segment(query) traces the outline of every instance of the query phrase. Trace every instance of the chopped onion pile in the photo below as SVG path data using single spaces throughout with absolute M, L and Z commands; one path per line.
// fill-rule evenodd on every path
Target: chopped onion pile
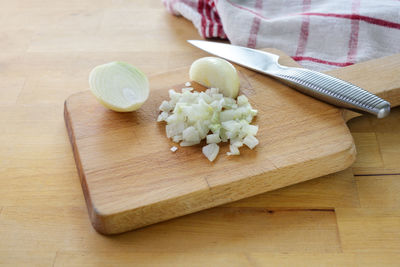
M 236 100 L 229 97 L 224 97 L 217 88 L 212 88 L 208 89 L 204 92 L 194 92 L 192 87 L 182 88 L 182 93 L 177 92 L 173 89 L 169 90 L 170 101 L 163 101 L 160 106 L 161 113 L 158 117 L 157 122 L 165 121 L 167 123 L 166 128 L 167 137 L 172 139 L 176 144 L 180 142 L 180 146 L 190 146 L 199 144 L 201 140 L 206 139 L 208 145 L 204 146 L 202 149 L 203 154 L 211 161 L 215 159 L 219 152 L 219 147 L 217 144 L 221 142 L 230 142 L 230 151 L 226 154 L 231 155 L 240 155 L 239 148 L 245 145 L 252 150 L 259 142 L 255 136 L 258 130 L 258 126 L 250 124 L 258 111 L 252 108 L 246 96 L 240 95 Z M 187 86 L 191 84 L 185 84 Z

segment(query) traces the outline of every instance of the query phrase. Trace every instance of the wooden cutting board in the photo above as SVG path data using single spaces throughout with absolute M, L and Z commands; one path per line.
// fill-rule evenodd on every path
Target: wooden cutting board
M 245 94 L 259 113 L 254 123 L 259 125 L 258 137 L 260 144 L 253 150 L 242 148 L 240 156 L 227 157 L 228 145 L 221 146 L 220 154 L 214 162 L 209 162 L 200 151 L 203 144 L 191 147 L 181 147 L 174 153 L 169 150 L 175 144 L 166 137 L 164 123 L 157 123 L 158 107 L 162 101 L 168 98 L 168 89 L 173 88 L 180 90 L 188 79 L 188 67 L 150 77 L 151 93 L 148 101 L 138 111 L 131 113 L 117 113 L 103 108 L 88 91 L 72 95 L 65 102 L 64 115 L 91 221 L 96 230 L 104 234 L 116 234 L 265 192 L 345 169 L 353 163 L 356 154 L 353 139 L 346 125 L 348 119 L 358 115 L 337 108 L 304 95 L 266 76 L 238 67 L 241 81 L 240 93 Z M 328 72 L 332 75 L 349 81 L 383 97 L 395 106 L 400 103 L 400 54 Z M 299 66 L 291 58 L 276 50 L 266 50 L 281 55 L 280 64 L 288 66 Z M 196 85 L 196 90 L 204 90 L 202 86 Z

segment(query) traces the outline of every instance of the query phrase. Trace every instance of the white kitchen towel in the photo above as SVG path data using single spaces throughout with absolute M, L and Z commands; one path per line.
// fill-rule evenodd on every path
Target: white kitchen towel
M 232 44 L 256 48 L 276 48 L 283 51 L 305 67 L 319 71 L 351 65 L 360 62 L 393 54 L 400 53 L 400 0 L 395 0 L 163 0 L 164 4 L 168 10 L 175 15 L 184 17 L 192 21 L 202 37 L 209 38 L 227 38 Z

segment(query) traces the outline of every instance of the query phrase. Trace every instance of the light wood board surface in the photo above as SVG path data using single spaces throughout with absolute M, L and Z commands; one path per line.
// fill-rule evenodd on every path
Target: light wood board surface
M 342 116 L 342 110 L 302 94 L 264 75 L 237 66 L 241 81 L 240 94 L 247 95 L 252 106 L 259 111 L 255 122 L 260 128 L 257 137 L 260 143 L 254 150 L 241 148 L 241 157 L 226 157 L 229 146 L 222 143 L 220 154 L 212 164 L 200 152 L 204 143 L 191 147 L 181 147 L 174 154 L 169 149 L 176 144 L 165 137 L 165 124 L 156 122 L 159 104 L 167 98 L 169 87 L 179 91 L 183 88 L 189 71 L 189 67 L 150 77 L 150 95 L 148 100 L 138 111 L 131 113 L 115 113 L 101 106 L 89 91 L 72 95 L 66 100 L 64 114 L 91 220 L 95 229 L 104 234 L 116 234 L 265 192 L 343 170 L 354 162 L 356 154 L 353 139 Z M 397 75 L 400 71 L 400 55 L 384 59 L 368 61 L 364 66 L 353 65 L 355 75 L 363 72 L 364 80 L 374 81 L 383 74 L 389 73 L 388 78 L 365 88 L 385 97 L 395 106 L 400 94 L 400 83 L 396 83 Z M 291 58 L 276 50 L 266 50 L 281 55 L 280 64 L 287 66 L 299 66 Z M 356 83 L 357 76 L 347 76 L 349 82 Z M 205 90 L 200 86 L 194 84 L 195 90 Z M 346 70 L 336 71 L 337 76 Z M 158 88 L 152 84 L 163 84 Z
M 400 111 L 396 107 L 388 118 L 381 120 L 366 116 L 353 119 L 348 124 L 355 142 L 358 153 L 355 163 L 345 171 L 162 223 L 117 236 L 108 237 L 98 234 L 91 226 L 63 119 L 63 102 L 71 94 L 86 88 L 89 70 L 96 65 L 113 60 L 124 60 L 141 67 L 146 74 L 151 75 L 190 65 L 193 60 L 206 54 L 187 45 L 185 39 L 198 39 L 198 34 L 189 21 L 167 15 L 160 1 L 90 0 L 53 1 L 43 0 L 34 1 L 19 0 L 15 1 L 1 1 L 0 56 L 0 142 L 0 264 L 7 266 L 72 266 L 81 265 L 98 266 L 167 265 L 266 266 L 291 265 L 304 266 L 398 266 L 400 246 L 399 204 L 400 186 Z

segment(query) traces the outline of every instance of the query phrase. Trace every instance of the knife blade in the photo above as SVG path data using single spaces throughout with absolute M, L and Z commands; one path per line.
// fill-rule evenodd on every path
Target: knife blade
M 390 103 L 387 101 L 357 86 L 342 80 L 319 72 L 306 69 L 282 66 L 278 62 L 279 56 L 271 53 L 250 48 L 221 43 L 198 40 L 188 40 L 189 43 L 209 53 L 231 61 L 239 65 L 270 76 L 303 93 L 331 104 L 361 113 L 367 113 L 375 115 L 379 118 L 386 117 L 390 112 Z

